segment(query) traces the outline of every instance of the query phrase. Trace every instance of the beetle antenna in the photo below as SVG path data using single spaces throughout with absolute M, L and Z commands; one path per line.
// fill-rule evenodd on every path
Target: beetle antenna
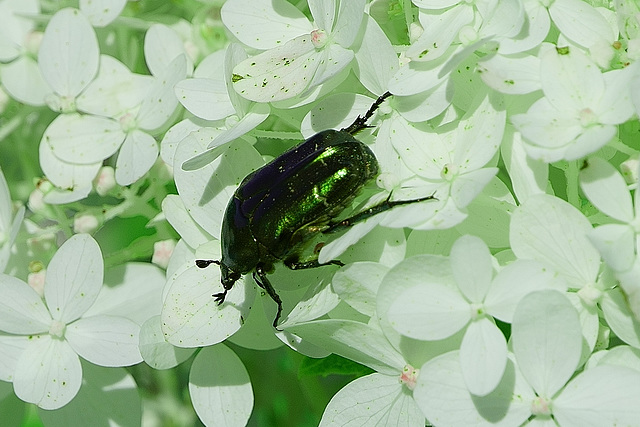
M 340 130 L 353 135 L 365 128 L 368 127 L 366 123 L 373 115 L 379 107 L 388 97 L 392 95 L 391 93 L 387 91 L 380 96 L 371 106 L 367 112 L 362 116 L 358 116 L 352 124 L 346 128 Z
M 218 260 L 205 260 L 199 259 L 194 261 L 197 267 L 201 268 L 205 268 L 212 264 L 215 264 L 220 265 L 220 261 Z

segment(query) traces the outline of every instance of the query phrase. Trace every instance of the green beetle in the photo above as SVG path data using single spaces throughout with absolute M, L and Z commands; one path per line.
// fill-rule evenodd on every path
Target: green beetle
M 435 199 L 433 195 L 413 200 L 397 201 L 386 200 L 382 203 L 344 220 L 335 220 L 351 203 L 363 187 L 377 177 L 379 170 L 377 159 L 368 146 L 354 138 L 355 134 L 366 127 L 366 123 L 383 101 L 392 94 L 386 92 L 377 99 L 364 116 L 359 116 L 349 127 L 339 130 L 325 130 L 311 137 L 245 177 L 235 192 L 226 209 L 221 232 L 222 260 L 196 260 L 197 267 L 204 268 L 213 263 L 220 265 L 222 285 L 225 291 L 213 295 L 218 304 L 223 304 L 227 293 L 242 276 L 251 272 L 256 283 L 266 291 L 278 306 L 273 325 L 276 329 L 282 310 L 281 299 L 267 278 L 267 274 L 273 271 L 275 263 L 282 262 L 291 269 L 315 268 L 324 265 L 345 265 L 336 259 L 321 265 L 316 257 L 304 261 L 301 257 L 301 253 L 311 239 L 321 233 L 328 233 L 350 226 L 371 216 L 399 205 Z

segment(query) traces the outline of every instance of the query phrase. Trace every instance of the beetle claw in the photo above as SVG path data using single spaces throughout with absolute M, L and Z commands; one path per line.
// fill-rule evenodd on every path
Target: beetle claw
M 224 292 L 213 294 L 214 300 L 217 304 L 217 305 L 221 305 L 225 300 L 227 292 L 227 290 L 224 291 Z

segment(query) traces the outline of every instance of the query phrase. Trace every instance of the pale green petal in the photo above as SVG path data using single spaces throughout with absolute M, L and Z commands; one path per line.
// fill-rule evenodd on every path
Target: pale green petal
M 220 344 L 202 350 L 195 358 L 189 374 L 189 393 L 193 406 L 201 421 L 206 425 L 214 425 L 234 427 L 241 427 L 247 424 L 253 408 L 253 392 L 249 376 L 242 362 L 234 352 L 224 345 Z

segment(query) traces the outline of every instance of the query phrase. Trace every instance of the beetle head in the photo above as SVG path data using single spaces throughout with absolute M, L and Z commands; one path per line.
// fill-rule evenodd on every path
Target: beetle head
M 230 269 L 227 265 L 220 261 L 221 278 L 221 282 L 225 290 L 229 290 L 232 288 L 236 281 L 240 279 L 242 275 L 241 274 Z

